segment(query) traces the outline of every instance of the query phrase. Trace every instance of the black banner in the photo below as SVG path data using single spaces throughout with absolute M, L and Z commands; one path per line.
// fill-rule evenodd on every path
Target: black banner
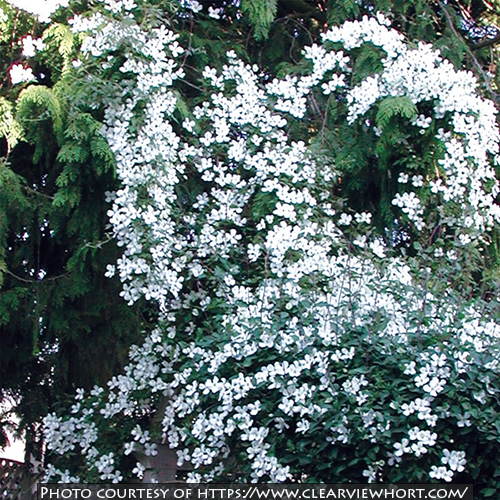
M 182 500 L 344 500 L 443 500 L 473 500 L 473 484 L 375 484 L 371 485 L 355 484 L 205 484 L 168 483 L 170 484 L 121 484 L 117 485 L 99 484 L 38 484 L 38 500 Z

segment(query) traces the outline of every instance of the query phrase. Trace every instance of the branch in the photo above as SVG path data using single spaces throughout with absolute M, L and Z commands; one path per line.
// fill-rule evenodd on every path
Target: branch
M 472 46 L 472 50 L 476 50 L 493 45 L 500 42 L 500 32 L 498 35 L 493 38 L 486 39 Z
M 67 272 L 63 274 L 51 277 L 39 279 L 33 279 L 35 278 L 28 279 L 18 276 L 7 269 L 5 272 L 14 278 L 22 282 L 32 284 L 36 283 L 40 283 L 44 281 L 54 281 L 64 277 L 70 274 L 71 273 Z
M 54 196 L 49 195 L 38 191 L 30 187 L 25 185 L 26 186 L 23 186 L 26 191 L 35 195 L 45 197 L 53 201 L 54 200 Z
M 444 14 L 448 23 L 450 28 L 456 37 L 464 42 L 466 49 L 467 54 L 471 57 L 473 64 L 476 68 L 483 78 L 485 85 L 494 101 L 498 106 L 498 95 L 494 92 L 492 88 L 488 77 L 471 49 L 467 44 L 461 35 L 457 30 L 449 13 L 446 7 L 441 0 L 438 0 L 438 3 Z
M 30 284 L 39 282 L 37 281 L 39 280 L 30 279 L 26 279 L 18 276 L 13 273 L 7 269 L 6 268 L 5 272 L 14 278 L 22 282 L 26 283 L 30 283 Z

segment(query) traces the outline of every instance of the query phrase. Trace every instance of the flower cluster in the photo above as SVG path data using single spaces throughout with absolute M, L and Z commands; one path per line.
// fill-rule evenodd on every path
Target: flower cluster
M 59 8 L 68 6 L 69 0 L 42 0 L 35 2 L 28 0 L 9 0 L 9 3 L 14 6 L 36 15 L 37 15 L 40 22 L 50 22 L 52 14 Z
M 439 214 L 444 222 L 460 234 L 467 234 L 469 238 L 483 238 L 485 231 L 500 221 L 500 209 L 495 200 L 500 191 L 493 166 L 499 164 L 499 132 L 496 122 L 496 110 L 492 102 L 483 99 L 477 95 L 475 78 L 470 72 L 456 71 L 450 62 L 442 58 L 439 52 L 420 42 L 417 48 L 408 48 L 400 34 L 386 26 L 385 19 L 379 15 L 379 19 L 367 17 L 360 22 L 348 22 L 340 27 L 334 27 L 323 35 L 324 45 L 341 43 L 345 49 L 352 49 L 370 43 L 383 49 L 387 56 L 382 60 L 383 68 L 381 73 L 365 78 L 361 83 L 348 91 L 347 98 L 349 105 L 347 120 L 352 123 L 367 114 L 377 103 L 387 97 L 403 96 L 409 98 L 414 105 L 425 109 L 429 102 L 433 104 L 433 116 L 416 115 L 411 123 L 423 134 L 432 125 L 437 132 L 436 138 L 443 143 L 446 151 L 443 158 L 439 159 L 434 172 L 427 172 L 413 183 L 414 191 L 397 193 L 392 202 L 404 212 L 419 232 L 425 227 L 425 200 L 429 200 L 429 192 L 440 195 Z M 327 83 L 323 84 L 324 93 L 328 94 L 342 81 L 337 74 L 330 77 L 332 54 L 336 54 L 338 60 L 343 62 L 343 51 L 328 51 L 321 47 L 314 47 L 306 50 L 306 56 L 314 62 L 314 79 L 320 80 L 326 76 Z M 460 208 L 459 214 L 455 213 L 457 204 Z M 379 136 L 380 130 L 373 130 Z M 322 57 L 313 56 L 323 53 Z
M 27 67 L 26 69 L 22 64 L 16 64 L 11 67 L 10 72 L 9 72 L 12 84 L 15 85 L 20 83 L 27 82 L 35 81 L 36 79 L 31 68 Z
M 393 200 L 418 228 L 426 225 L 426 192 L 439 193 L 438 209 L 452 227 L 478 231 L 497 222 L 496 193 L 491 157 L 497 154 L 499 138 L 491 105 L 480 99 L 446 61 L 424 44 L 409 50 L 398 33 L 388 28 L 383 18 L 345 24 L 324 34 L 324 46 L 312 46 L 304 54 L 313 64 L 309 75 L 264 83 L 258 68 L 243 63 L 231 51 L 221 72 L 209 67 L 202 73 L 209 98 L 192 109 L 182 121 L 176 120 L 176 81 L 184 75 L 175 58 L 183 52 L 173 33 L 162 27 L 146 32 L 129 17 L 119 30 L 116 20 L 106 21 L 86 39 L 82 49 L 89 57 L 103 58 L 110 64 L 117 46 L 129 51 L 119 67 L 124 77 L 106 103 L 104 134 L 115 154 L 121 189 L 108 195 L 112 206 L 108 213 L 115 237 L 125 252 L 108 274 L 118 273 L 123 284 L 123 296 L 130 304 L 143 297 L 159 305 L 159 324 L 140 346 L 133 346 L 125 372 L 85 398 L 80 392 L 70 418 L 49 415 L 44 422 L 48 448 L 53 454 L 82 453 L 84 477 L 118 482 L 128 473 L 118 469 L 119 458 L 139 451 L 153 457 L 161 440 L 177 451 L 179 467 L 188 460 L 193 468 L 187 479 L 194 482 L 227 479 L 230 472 L 240 480 L 280 482 L 293 479 L 334 482 L 350 472 L 352 480 L 398 479 L 401 470 L 406 480 L 449 479 L 467 466 L 463 448 L 451 452 L 450 426 L 477 430 L 494 428 L 495 415 L 476 411 L 484 405 L 495 405 L 494 377 L 498 375 L 500 324 L 482 317 L 479 305 L 462 308 L 451 291 L 438 295 L 423 284 L 403 256 L 392 255 L 381 239 L 371 236 L 371 213 L 346 210 L 330 192 L 338 171 L 334 164 L 318 160 L 305 142 L 291 139 L 286 127 L 307 112 L 307 95 L 315 91 L 346 96 L 348 121 L 354 123 L 386 96 L 408 96 L 414 103 L 433 102 L 432 123 L 442 125 L 436 140 L 442 141 L 446 151 L 435 174 L 419 175 L 401 174 L 399 184 L 409 187 Z M 383 72 L 347 89 L 350 60 L 346 53 L 328 48 L 340 43 L 346 52 L 369 42 L 384 49 Z M 121 422 L 121 444 L 112 449 L 97 436 L 113 421 Z M 430 129 L 429 116 L 417 117 L 406 125 L 412 129 Z M 137 423 L 138 418 L 158 407 L 162 408 L 151 423 Z M 68 474 L 51 467 L 46 479 L 66 478 Z M 469 415 L 452 404 L 455 397 L 467 402 Z M 348 229 L 357 232 L 355 252 L 346 237 Z M 92 22 L 77 20 L 74 29 L 92 29 Z M 146 467 L 139 462 L 130 473 L 142 477 Z M 317 455 L 328 465 L 318 470 Z M 482 376 L 469 383 L 475 370 Z M 451 221 L 448 204 L 456 215 Z

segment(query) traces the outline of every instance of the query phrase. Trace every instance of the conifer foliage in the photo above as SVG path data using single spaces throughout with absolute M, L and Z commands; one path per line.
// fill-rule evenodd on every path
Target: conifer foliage
M 494 463 L 500 446 L 497 419 L 500 320 L 497 295 L 500 137 L 495 106 L 494 67 L 486 71 L 481 54 L 474 52 L 477 43 L 466 24 L 456 23 L 466 10 L 440 2 L 409 2 L 399 9 L 387 2 L 200 2 L 98 1 L 91 9 L 61 10 L 45 31 L 40 59 L 51 72 L 45 85 L 28 82 L 42 77 L 28 67 L 11 66 L 11 79 L 25 80 L 15 100 L 8 96 L 1 103 L 7 154 L 5 164 L 4 325 L 17 327 L 9 311 L 19 309 L 23 298 L 32 316 L 28 362 L 57 361 L 52 372 L 42 365 L 32 383 L 59 400 L 68 389 L 57 385 L 69 356 L 91 355 L 115 338 L 125 344 L 135 334 L 123 371 L 92 371 L 97 384 L 66 379 L 78 386 L 73 402 L 50 408 L 43 422 L 46 449 L 46 481 L 120 482 L 141 478 L 146 470 L 141 457 L 156 455 L 160 443 L 176 451 L 179 465 L 189 462 L 188 481 L 476 482 L 479 498 L 488 498 L 496 489 L 500 470 Z M 464 44 L 463 56 L 445 57 L 449 39 Z M 20 215 L 12 210 L 14 198 L 27 207 Z M 494 43 L 479 42 L 479 50 L 495 50 Z M 11 386 L 26 396 L 26 381 Z

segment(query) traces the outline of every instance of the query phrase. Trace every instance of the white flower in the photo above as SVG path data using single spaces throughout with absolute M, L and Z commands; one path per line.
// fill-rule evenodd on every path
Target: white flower
M 412 443 L 411 448 L 411 449 L 415 455 L 415 456 L 419 457 L 427 452 L 427 448 L 425 446 L 423 442 L 419 441 L 415 443 Z
M 50 18 L 53 13 L 60 7 L 67 7 L 70 0 L 37 0 L 35 3 L 31 0 L 9 0 L 9 3 L 17 7 L 27 11 L 33 14 L 37 15 L 40 22 L 50 22 Z
M 222 15 L 223 9 L 221 8 L 215 8 L 211 6 L 209 6 L 208 9 L 208 13 L 210 17 L 217 20 L 221 18 L 221 13 Z
M 432 396 L 437 396 L 438 393 L 442 392 L 446 384 L 446 381 L 438 378 L 439 377 L 433 377 L 430 381 L 423 386 L 423 389 L 427 392 Z
M 384 258 L 385 256 L 385 246 L 381 240 L 379 239 L 378 239 L 370 243 L 370 248 L 374 254 L 380 258 Z
M 110 264 L 109 263 L 106 267 L 106 271 L 105 276 L 106 277 L 110 278 L 114 276 L 116 271 L 116 267 L 114 265 Z
M 470 418 L 471 416 L 470 412 L 466 411 L 463 416 L 460 417 L 458 421 L 457 419 L 457 426 L 462 427 L 466 426 L 467 427 L 471 426 L 471 422 Z
M 42 39 L 35 39 L 30 35 L 29 35 L 22 39 L 23 51 L 23 56 L 28 57 L 34 57 L 37 51 L 43 50 L 44 46 Z
M 423 176 L 419 175 L 416 175 L 412 177 L 412 183 L 415 188 L 422 187 L 424 182 Z
M 404 374 L 407 375 L 414 375 L 417 373 L 415 368 L 416 366 L 416 365 L 415 361 L 411 361 L 410 363 L 405 366 L 405 369 Z
M 367 478 L 368 483 L 372 483 L 376 481 L 377 475 L 377 471 L 378 469 L 373 467 L 370 465 L 367 469 L 362 472 L 363 476 Z
M 144 446 L 144 451 L 145 455 L 150 456 L 156 456 L 158 452 L 158 445 L 155 443 L 145 443 Z
M 446 447 L 443 451 L 443 456 L 441 461 L 444 465 L 448 465 L 452 471 L 461 472 L 465 469 L 466 462 L 465 457 L 465 452 L 461 451 L 449 451 Z
M 394 446 L 396 450 L 394 454 L 398 457 L 402 456 L 405 453 L 410 453 L 411 451 L 411 447 L 409 446 L 410 442 L 407 438 L 403 438 L 403 440 L 399 443 L 395 443 Z
M 144 465 L 139 462 L 137 462 L 135 467 L 132 471 L 132 473 L 136 475 L 141 479 L 144 477 L 144 473 L 146 469 Z
M 420 115 L 413 120 L 412 119 L 412 124 L 423 129 L 427 128 L 431 125 L 432 121 L 432 117 L 427 117 L 424 115 Z
M 131 453 L 135 450 L 135 442 L 126 442 L 124 446 L 124 453 L 125 455 L 129 455 Z
M 412 401 L 409 405 L 405 403 L 401 405 L 401 409 L 403 413 L 403 415 L 408 416 L 414 413 L 415 409 L 415 405 Z
M 11 67 L 10 72 L 9 72 L 12 84 L 15 85 L 20 83 L 34 81 L 36 79 L 31 68 L 24 68 L 22 64 L 16 64 Z
M 364 212 L 360 214 L 355 214 L 355 218 L 358 223 L 361 223 L 370 224 L 372 219 L 372 214 L 368 212 Z
M 338 224 L 341 225 L 345 225 L 347 226 L 351 224 L 353 218 L 351 215 L 344 213 L 342 213 L 339 219 Z
M 302 419 L 297 425 L 296 432 L 301 433 L 305 433 L 309 430 L 310 426 L 310 422 L 304 419 Z
M 179 2 L 183 7 L 192 11 L 195 13 L 202 11 L 203 7 L 201 3 L 196 0 L 179 0 Z
M 431 471 L 429 474 L 430 477 L 439 480 L 443 479 L 448 482 L 451 482 L 453 477 L 453 472 L 445 467 L 438 467 L 434 465 L 431 467 Z
M 184 463 L 184 462 L 188 462 L 191 458 L 190 453 L 188 448 L 186 448 L 182 450 L 177 450 L 178 461 L 177 462 L 177 466 L 181 468 Z

